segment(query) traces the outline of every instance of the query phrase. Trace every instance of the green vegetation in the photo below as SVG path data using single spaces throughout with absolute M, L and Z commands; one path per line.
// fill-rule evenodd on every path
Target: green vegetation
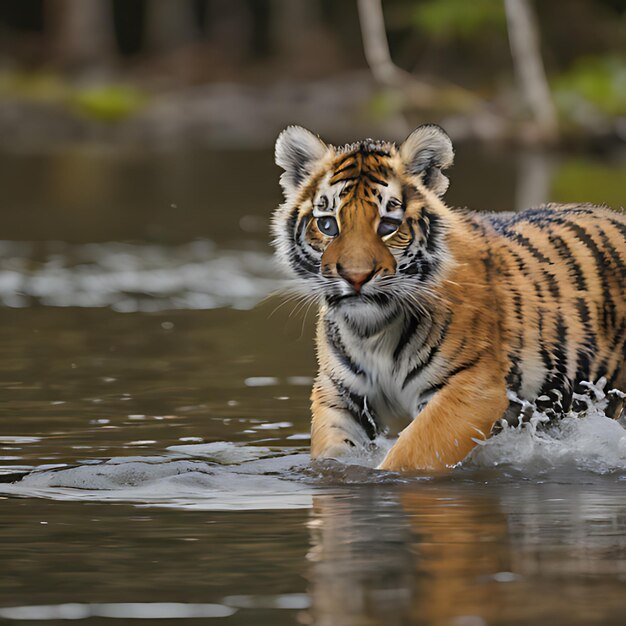
M 485 30 L 505 30 L 506 20 L 502 0 L 429 0 L 418 4 L 414 11 L 413 16 L 415 24 L 422 28 L 435 38 L 442 39 L 458 38 L 463 39 L 471 39 Z
M 555 173 L 552 183 L 552 188 L 550 196 L 555 202 L 589 202 L 599 204 L 607 204 L 614 208 L 624 207 L 624 168 L 617 166 L 612 167 L 604 163 L 591 162 L 583 159 L 572 159 L 564 162 Z
M 41 104 L 55 104 L 69 107 L 92 119 L 112 122 L 122 120 L 141 110 L 148 102 L 148 96 L 137 88 L 122 84 L 105 84 L 87 87 L 73 84 L 64 79 L 61 75 L 42 72 L 27 73 L 23 72 L 0 73 L 0 97 L 5 98 L 28 101 Z
M 556 79 L 553 83 L 553 87 L 558 105 L 566 115 L 574 113 L 577 108 L 586 103 L 590 104 L 603 114 L 614 116 L 621 116 L 626 115 L 626 59 L 612 56 L 588 57 L 580 59 L 573 65 L 571 69 Z
M 103 121 L 118 121 L 124 119 L 137 112 L 145 106 L 147 98 L 143 93 L 129 86 L 109 84 L 75 91 L 71 97 L 71 101 L 84 115 Z
M 45 72 L 2 72 L 0 76 L 0 97 L 28 100 L 43 103 L 53 103 L 62 101 L 67 97 L 69 88 L 67 84 L 59 75 Z

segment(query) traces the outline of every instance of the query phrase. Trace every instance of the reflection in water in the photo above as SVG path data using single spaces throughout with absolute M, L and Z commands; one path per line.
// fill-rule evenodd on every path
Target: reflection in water
M 616 583 L 626 584 L 626 495 L 617 494 L 614 488 L 606 490 L 600 485 L 598 489 L 591 485 L 573 494 L 564 494 L 562 485 L 554 484 L 545 486 L 541 495 L 535 490 L 524 490 L 521 494 L 509 495 L 503 498 L 503 505 L 508 512 L 508 531 L 516 548 L 514 565 L 528 576 L 545 575 L 572 575 L 602 577 L 609 577 Z
M 616 498 L 612 488 L 604 494 L 592 485 L 578 491 L 575 498 L 560 498 L 563 488 L 556 484 L 545 486 L 512 484 L 500 486 L 485 485 L 483 493 L 446 483 L 437 485 L 420 485 L 384 493 L 376 489 L 347 497 L 330 495 L 315 497 L 309 525 L 312 545 L 308 555 L 312 622 L 319 625 L 440 624 L 544 623 L 549 619 L 562 624 L 618 623 L 626 603 L 618 590 L 626 580 L 625 555 L 626 496 Z M 586 601 L 586 594 L 598 594 L 597 601 Z
M 389 626 L 404 623 L 412 608 L 416 574 L 412 566 L 413 556 L 409 548 L 411 541 L 411 527 L 395 496 L 385 494 L 383 489 L 364 490 L 360 498 L 325 495 L 315 497 L 309 525 L 312 546 L 306 558 L 311 564 L 309 573 L 313 623 L 323 626 L 338 624 L 345 626 L 377 624 L 382 617 Z

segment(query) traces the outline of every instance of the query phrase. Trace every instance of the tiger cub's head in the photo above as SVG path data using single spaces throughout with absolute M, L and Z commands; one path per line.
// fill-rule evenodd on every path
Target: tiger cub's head
M 442 204 L 439 200 L 448 187 L 448 180 L 441 171 L 453 164 L 453 148 L 448 135 L 437 125 L 424 125 L 416 129 L 401 145 L 368 139 L 341 147 L 330 146 L 302 127 L 290 126 L 279 135 L 275 150 L 276 163 L 285 171 L 280 178 L 286 201 L 274 214 L 272 226 L 278 257 L 289 270 L 302 280 L 302 288 L 312 295 L 322 296 L 329 306 L 360 309 L 389 306 L 417 295 L 421 286 L 424 291 L 436 280 L 446 260 L 445 225 L 441 217 Z

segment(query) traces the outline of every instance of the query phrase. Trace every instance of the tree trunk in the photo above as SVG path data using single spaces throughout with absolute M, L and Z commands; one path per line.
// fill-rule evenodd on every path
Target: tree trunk
M 418 106 L 427 106 L 432 103 L 434 96 L 433 88 L 416 80 L 414 76 L 395 65 L 391 57 L 385 26 L 381 0 L 358 0 L 358 9 L 365 57 L 376 81 L 383 85 L 399 89 L 407 93 L 413 103 Z
M 53 59 L 69 69 L 85 70 L 91 67 L 108 63 L 113 53 L 114 48 L 112 7 L 109 2 L 102 0 L 47 0 L 45 7 L 46 19 L 50 26 L 50 41 Z
M 533 10 L 528 0 L 505 0 L 508 33 L 513 62 L 520 89 L 539 131 L 541 138 L 548 141 L 555 140 L 558 134 L 558 121 L 545 72 L 540 50 L 539 35 Z

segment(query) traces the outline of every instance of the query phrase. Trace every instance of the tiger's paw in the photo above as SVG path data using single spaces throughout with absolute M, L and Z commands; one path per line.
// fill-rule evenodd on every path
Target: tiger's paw
M 389 451 L 383 460 L 376 469 L 401 473 L 406 472 L 424 470 L 435 470 L 444 469 L 448 467 L 443 459 L 438 456 L 429 454 L 412 446 L 410 442 L 406 443 L 400 439 Z
M 421 468 L 415 465 L 416 459 L 413 459 L 408 450 L 406 450 L 404 446 L 400 447 L 396 444 L 389 451 L 381 463 L 377 467 L 378 470 L 397 472 L 404 472 Z

